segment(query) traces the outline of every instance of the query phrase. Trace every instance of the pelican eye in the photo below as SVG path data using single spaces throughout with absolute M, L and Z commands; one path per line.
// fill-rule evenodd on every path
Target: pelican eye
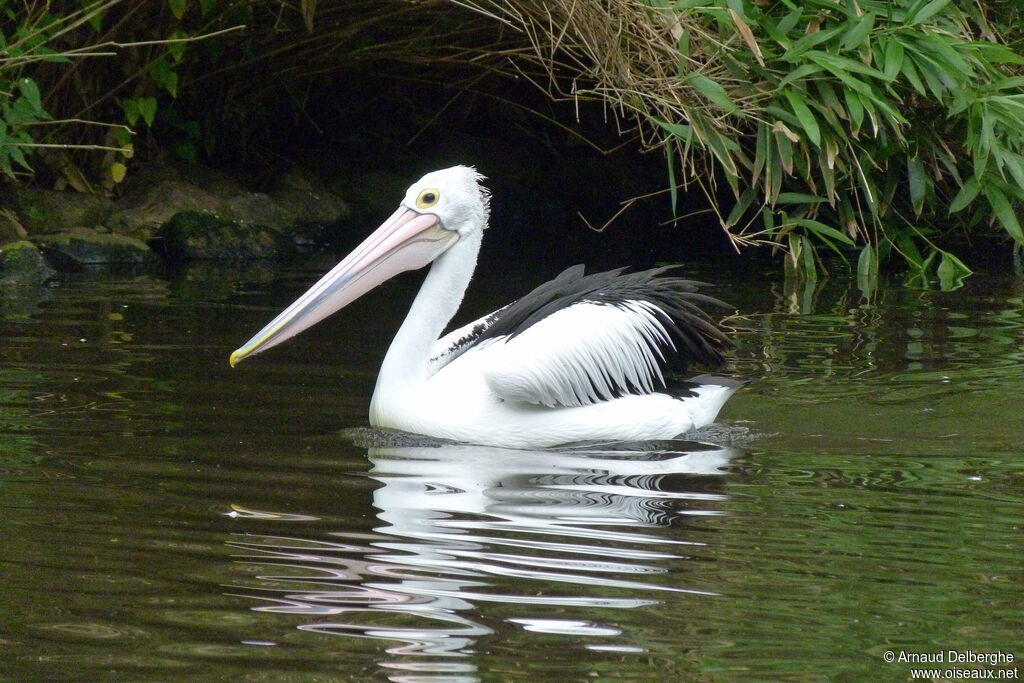
M 439 192 L 435 189 L 425 189 L 419 193 L 416 199 L 416 206 L 421 209 L 427 209 L 436 205 L 439 199 Z

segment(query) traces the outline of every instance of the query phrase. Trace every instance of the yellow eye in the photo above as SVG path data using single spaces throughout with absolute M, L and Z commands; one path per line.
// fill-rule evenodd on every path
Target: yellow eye
M 439 192 L 435 189 L 426 189 L 420 192 L 416 200 L 416 206 L 421 209 L 427 209 L 432 207 L 439 201 Z

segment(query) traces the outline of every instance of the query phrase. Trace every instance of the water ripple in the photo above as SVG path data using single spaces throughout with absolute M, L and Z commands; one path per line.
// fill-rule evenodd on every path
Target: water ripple
M 708 491 L 707 479 L 720 480 L 736 450 L 679 441 L 678 450 L 628 453 L 620 451 L 533 452 L 470 446 L 395 446 L 370 449 L 370 477 L 379 484 L 372 497 L 380 522 L 375 537 L 355 542 L 342 531 L 331 532 L 331 540 L 245 535 L 229 542 L 245 554 L 237 558 L 257 572 L 246 584 L 233 587 L 233 594 L 256 599 L 255 611 L 304 617 L 300 631 L 393 641 L 386 651 L 393 655 L 459 655 L 471 652 L 480 638 L 494 633 L 496 626 L 480 619 L 481 604 L 504 605 L 505 623 L 539 635 L 597 638 L 612 651 L 637 652 L 617 624 L 596 622 L 587 615 L 610 609 L 640 609 L 661 603 L 660 594 L 668 593 L 710 597 L 714 592 L 680 585 L 676 571 L 687 559 L 686 548 L 702 545 L 678 533 L 676 524 L 689 512 L 716 513 L 725 495 Z

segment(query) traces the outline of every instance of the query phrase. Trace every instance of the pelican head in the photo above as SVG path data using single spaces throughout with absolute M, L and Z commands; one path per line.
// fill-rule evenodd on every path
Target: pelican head
M 459 241 L 486 228 L 489 209 L 489 193 L 480 184 L 484 177 L 471 167 L 455 166 L 426 174 L 408 189 L 398 209 L 343 260 L 245 344 L 231 354 L 229 363 L 233 366 L 243 359 L 279 344 L 331 315 L 375 287 L 399 273 L 424 267 L 433 261 Z

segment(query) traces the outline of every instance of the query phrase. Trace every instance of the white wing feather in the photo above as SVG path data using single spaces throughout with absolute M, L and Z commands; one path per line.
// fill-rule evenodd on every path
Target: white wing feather
M 610 399 L 622 393 L 651 393 L 656 384 L 665 384 L 658 361 L 663 360 L 662 347 L 674 349 L 672 341 L 656 312 L 655 305 L 641 301 L 628 301 L 613 305 L 583 301 L 558 311 L 516 335 L 495 340 L 498 344 L 488 350 L 494 364 L 484 373 L 484 379 L 491 390 L 502 399 L 549 406 L 579 406 Z

